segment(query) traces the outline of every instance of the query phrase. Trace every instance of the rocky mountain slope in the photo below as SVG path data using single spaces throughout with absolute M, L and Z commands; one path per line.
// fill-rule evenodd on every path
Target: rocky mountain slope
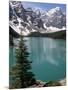
M 42 13 L 40 9 L 34 9 L 34 10 L 30 7 L 26 8 L 26 10 L 23 6 L 23 3 L 19 1 L 10 1 L 9 4 L 9 24 L 12 28 L 13 26 L 13 28 L 16 32 L 20 33 L 20 29 L 21 31 L 22 29 L 23 35 L 27 35 L 32 33 L 35 32 L 45 33 L 47 32 L 49 33 L 58 31 L 62 30 L 66 30 L 65 26 L 66 28 L 66 16 L 63 11 L 62 11 L 60 7 L 56 7 L 52 9 L 51 9 L 48 11 L 42 10 Z

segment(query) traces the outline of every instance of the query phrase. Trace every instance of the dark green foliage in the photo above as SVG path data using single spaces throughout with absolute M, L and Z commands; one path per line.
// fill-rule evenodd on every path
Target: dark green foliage
M 16 55 L 16 61 L 17 59 L 16 64 L 16 65 L 12 67 L 11 74 L 10 74 L 12 77 L 12 85 L 10 85 L 10 88 L 25 88 L 30 86 L 34 84 L 35 84 L 35 80 L 34 75 L 31 71 L 31 62 L 32 61 L 28 60 L 29 53 L 27 51 L 27 47 L 25 46 L 22 34 L 22 31 L 21 34 L 19 44 L 17 48 L 16 49 L 16 53 L 15 51 Z

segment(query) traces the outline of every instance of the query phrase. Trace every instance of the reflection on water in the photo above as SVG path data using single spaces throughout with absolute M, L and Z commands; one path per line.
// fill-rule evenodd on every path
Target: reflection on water
M 27 38 L 24 38 L 28 41 L 24 43 L 27 45 L 28 49 L 28 50 L 30 53 L 29 59 L 33 61 L 32 65 L 32 69 L 36 76 L 36 78 L 44 81 L 49 80 L 56 80 L 61 79 L 65 77 L 66 73 L 65 70 L 66 72 L 66 45 L 65 40 L 57 39 L 44 38 L 38 37 L 31 37 Z M 13 61 L 14 63 L 16 62 L 10 59 L 11 60 L 10 64 L 12 64 Z M 12 50 L 9 51 L 12 52 Z M 14 55 L 11 56 L 14 57 Z
M 66 63 L 65 65 L 66 61 L 65 63 L 66 57 L 66 47 L 65 40 L 59 40 L 61 39 L 57 40 L 59 39 L 44 38 L 38 37 L 40 38 L 28 38 L 27 42 L 26 43 L 27 47 L 28 45 L 28 50 L 30 53 L 30 58 L 33 62 L 32 64 L 33 70 L 35 73 L 37 78 L 43 80 L 43 81 L 46 80 L 55 80 L 60 79 L 65 77 L 65 75 L 66 65 L 65 67 Z

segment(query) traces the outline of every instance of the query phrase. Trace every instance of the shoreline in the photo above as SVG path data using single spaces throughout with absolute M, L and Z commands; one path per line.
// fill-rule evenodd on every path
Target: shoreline
M 35 84 L 31 86 L 30 87 L 30 88 L 41 87 L 45 87 L 58 86 L 66 86 L 66 78 L 60 80 L 54 81 L 45 82 L 41 80 L 36 80 L 36 84 Z

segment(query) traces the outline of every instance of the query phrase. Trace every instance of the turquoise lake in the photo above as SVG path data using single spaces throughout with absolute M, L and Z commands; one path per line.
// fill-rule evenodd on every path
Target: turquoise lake
M 60 39 L 54 39 L 42 37 L 29 37 L 24 39 L 26 39 L 26 42 L 25 43 L 28 48 L 28 52 L 30 53 L 29 58 L 31 61 L 32 59 L 32 70 L 35 75 L 36 79 L 44 81 L 48 81 L 53 80 L 51 81 L 55 80 L 59 80 L 62 79 L 66 77 L 66 40 Z M 9 54 L 9 65 L 10 69 L 16 62 L 15 55 L 15 49 L 14 47 L 10 47 Z M 18 43 L 17 40 L 16 43 Z

